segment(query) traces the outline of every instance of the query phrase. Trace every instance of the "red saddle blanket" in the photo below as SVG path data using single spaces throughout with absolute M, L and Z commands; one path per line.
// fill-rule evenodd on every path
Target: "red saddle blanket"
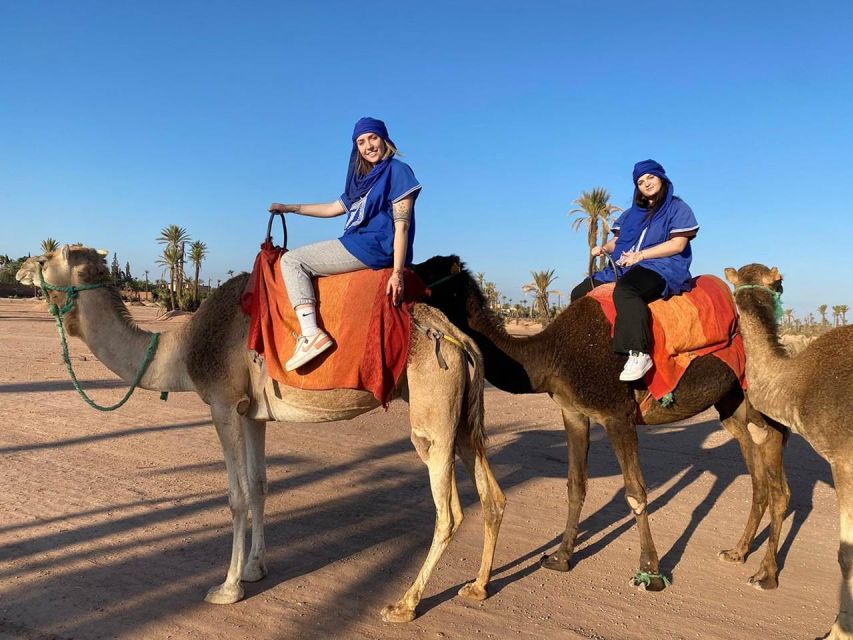
M 296 371 L 287 372 L 283 366 L 293 353 L 300 328 L 286 291 L 279 262 L 282 250 L 265 245 L 257 259 L 241 302 L 244 312 L 251 317 L 247 347 L 263 355 L 270 376 L 284 385 L 309 390 L 323 390 L 343 388 L 367 390 L 386 406 L 407 362 L 411 330 L 410 305 L 423 297 L 424 288 L 417 276 L 407 270 L 405 277 L 405 302 L 399 307 L 394 307 L 385 292 L 391 269 L 361 271 L 315 279 L 318 304 L 318 323 L 335 341 L 334 346 Z
M 652 357 L 655 365 L 643 379 L 652 396 L 659 400 L 674 389 L 690 363 L 699 356 L 713 354 L 729 366 L 745 389 L 745 355 L 742 339 L 738 331 L 736 307 L 727 284 L 715 276 L 703 275 L 693 279 L 694 286 L 689 292 L 653 302 L 649 305 L 653 338 Z M 616 312 L 612 297 L 615 284 L 607 284 L 595 288 L 588 294 L 598 302 L 610 323 L 614 323 Z

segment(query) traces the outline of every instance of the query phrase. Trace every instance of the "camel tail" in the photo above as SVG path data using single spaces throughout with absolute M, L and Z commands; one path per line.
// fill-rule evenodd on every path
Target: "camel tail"
M 474 341 L 453 325 L 451 332 L 452 336 L 464 345 L 468 357 L 468 361 L 471 365 L 467 381 L 465 404 L 459 427 L 458 438 L 467 438 L 470 446 L 477 455 L 484 455 L 486 447 L 486 437 L 484 421 L 484 367 L 482 354 Z

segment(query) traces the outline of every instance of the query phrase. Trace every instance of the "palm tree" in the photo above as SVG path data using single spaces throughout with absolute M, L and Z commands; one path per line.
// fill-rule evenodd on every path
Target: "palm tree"
M 164 267 L 169 270 L 170 277 L 169 284 L 169 293 L 171 306 L 170 309 L 176 309 L 176 301 L 174 283 L 175 285 L 175 273 L 178 263 L 178 249 L 172 246 L 168 246 L 163 249 L 162 257 L 156 261 L 156 265 Z
M 482 291 L 484 287 L 484 277 L 485 277 L 483 272 L 478 272 L 476 278 L 477 276 L 478 285 L 481 290 Z
M 828 305 L 824 304 L 821 304 L 817 309 L 821 316 L 821 325 L 825 325 L 827 324 L 826 315 Z
M 229 279 L 233 278 L 234 272 L 235 274 L 234 270 L 228 270 L 227 273 L 229 277 Z
M 190 250 L 190 259 L 194 266 L 195 271 L 194 280 L 194 292 L 193 296 L 194 306 L 197 307 L 199 302 L 198 297 L 198 293 L 200 269 L 201 262 L 207 257 L 207 247 L 204 242 L 197 240 L 192 243 Z
M 794 310 L 792 309 L 785 309 L 784 312 L 785 323 L 788 327 L 793 325 L 793 314 Z
M 833 319 L 833 326 L 838 327 L 840 324 L 841 313 L 840 309 L 841 305 L 832 305 Z
M 41 248 L 44 254 L 50 253 L 57 250 L 59 247 L 58 241 L 51 237 L 46 238 L 48 239 L 43 240 L 41 244 Z
M 847 323 L 846 318 L 846 314 L 848 310 L 849 310 L 848 305 L 839 305 L 839 312 L 841 319 L 841 324 L 846 326 Z
M 534 302 L 540 313 L 542 318 L 543 325 L 547 324 L 550 319 L 548 297 L 551 292 L 549 289 L 553 281 L 557 279 L 555 275 L 555 269 L 544 271 L 532 271 L 533 281 L 523 286 L 522 289 L 525 293 L 532 293 L 534 296 Z
M 174 291 L 177 287 L 179 299 L 182 292 L 184 255 L 183 254 L 183 245 L 191 240 L 189 235 L 186 229 L 177 225 L 172 224 L 162 229 L 156 240 L 161 244 L 165 244 L 167 249 L 172 249 L 169 254 L 172 264 L 168 265 L 170 269 L 170 290 Z M 170 293 L 172 301 L 174 302 L 174 295 Z M 166 257 L 166 249 L 162 256 Z
M 621 212 L 622 209 L 609 203 L 610 195 L 608 191 L 602 187 L 597 187 L 588 192 L 583 192 L 581 196 L 573 202 L 578 207 L 571 210 L 568 215 L 581 214 L 572 223 L 572 229 L 577 232 L 585 223 L 588 233 L 587 239 L 590 250 L 598 244 L 604 244 L 610 231 L 610 218 L 613 213 Z M 599 269 L 604 268 L 606 258 L 602 255 L 599 259 Z M 601 239 L 599 242 L 599 227 L 601 231 Z

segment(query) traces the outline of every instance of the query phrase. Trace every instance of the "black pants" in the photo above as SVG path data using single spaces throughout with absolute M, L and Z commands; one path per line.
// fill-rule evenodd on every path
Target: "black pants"
M 652 341 L 648 303 L 661 298 L 666 285 L 665 280 L 655 272 L 640 266 L 634 266 L 621 277 L 616 284 L 613 298 L 617 314 L 614 329 L 613 348 L 615 352 L 626 354 L 630 351 L 639 351 L 650 354 Z M 572 290 L 570 300 L 573 301 L 585 295 L 593 288 L 606 283 L 596 280 L 586 279 Z

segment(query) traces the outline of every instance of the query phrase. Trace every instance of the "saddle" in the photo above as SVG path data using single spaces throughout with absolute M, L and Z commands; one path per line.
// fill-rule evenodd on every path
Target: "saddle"
M 313 282 L 318 303 L 318 324 L 336 341 L 333 347 L 296 371 L 285 372 L 284 364 L 293 352 L 300 327 L 288 297 L 280 266 L 281 249 L 269 247 L 260 253 L 241 300 L 242 311 L 251 317 L 247 347 L 262 356 L 268 375 L 283 385 L 306 390 L 351 389 L 368 390 L 386 407 L 406 366 L 411 334 L 411 304 L 423 298 L 425 291 L 423 284 L 415 274 L 407 270 L 404 277 L 405 300 L 400 307 L 394 307 L 385 292 L 392 269 L 366 270 L 318 278 Z
M 737 377 L 742 387 L 746 389 L 745 374 L 745 355 L 742 339 L 739 333 L 736 307 L 728 286 L 724 281 L 712 275 L 703 275 L 692 279 L 693 287 L 689 292 L 673 296 L 666 300 L 656 300 L 649 305 L 653 338 L 652 357 L 655 366 L 642 378 L 651 395 L 658 401 L 674 390 L 684 372 L 693 360 L 704 355 L 713 354 L 729 366 Z M 612 328 L 616 315 L 612 297 L 615 283 L 595 287 L 588 295 L 599 303 Z

